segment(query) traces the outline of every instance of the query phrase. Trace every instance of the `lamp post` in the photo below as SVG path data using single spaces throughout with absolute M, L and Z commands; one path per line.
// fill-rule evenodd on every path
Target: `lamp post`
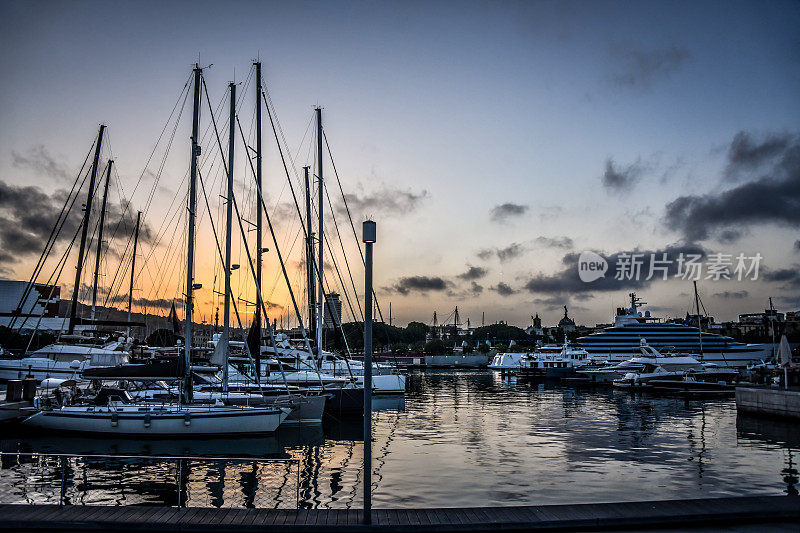
M 362 239 L 366 246 L 365 269 L 365 295 L 364 354 L 364 473 L 363 508 L 365 524 L 371 524 L 371 435 L 372 369 L 372 306 L 373 284 L 372 274 L 373 258 L 373 245 L 376 240 L 376 223 L 370 220 L 363 222 Z

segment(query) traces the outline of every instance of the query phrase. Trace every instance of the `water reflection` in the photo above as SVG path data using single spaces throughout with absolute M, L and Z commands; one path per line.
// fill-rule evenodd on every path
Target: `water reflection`
M 403 397 L 376 398 L 374 425 L 373 500 L 376 506 L 407 506 L 411 507 L 532 504 L 640 500 L 797 492 L 796 459 L 800 445 L 798 433 L 791 425 L 737 417 L 732 399 L 692 401 L 632 394 L 608 389 L 586 389 L 520 381 L 492 372 L 432 371 L 411 373 L 407 379 L 408 393 Z M 170 501 L 195 499 L 209 505 L 223 505 L 233 489 L 241 505 L 263 505 L 258 494 L 268 487 L 280 494 L 281 502 L 294 504 L 294 490 L 299 490 L 300 507 L 355 508 L 361 506 L 363 431 L 361 418 L 327 419 L 323 425 L 285 429 L 270 437 L 173 441 L 137 441 L 25 435 L 5 436 L 1 443 L 5 450 L 81 453 L 183 455 L 290 458 L 299 460 L 299 472 L 284 471 L 266 472 L 244 464 L 191 464 L 183 471 L 162 471 L 161 476 L 180 476 L 185 492 L 169 494 L 166 487 L 150 482 L 160 473 L 126 466 L 125 474 L 109 473 L 102 490 L 117 491 L 116 501 L 164 499 Z M 88 474 L 109 466 L 90 464 Z M 88 472 L 76 467 L 77 479 Z

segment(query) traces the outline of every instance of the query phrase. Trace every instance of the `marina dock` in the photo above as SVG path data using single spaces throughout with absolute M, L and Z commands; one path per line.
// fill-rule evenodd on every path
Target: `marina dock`
M 300 532 L 346 530 L 399 532 L 428 530 L 445 531 L 597 530 L 676 528 L 683 530 L 695 528 L 769 524 L 787 526 L 800 523 L 800 498 L 792 496 L 742 497 L 619 503 L 500 507 L 417 509 L 377 509 L 372 511 L 372 525 L 364 525 L 362 511 L 342 509 L 275 510 L 267 509 L 193 508 L 145 506 L 68 506 L 46 505 L 0 505 L 0 529 L 33 531 L 54 529 L 78 531 L 104 530 L 127 531 L 217 531 L 221 528 L 234 528 L 238 532 L 281 530 Z
M 777 388 L 748 386 L 736 388 L 736 402 L 737 410 L 750 414 L 757 415 L 796 419 L 800 419 L 800 390 L 795 389 L 786 390 Z

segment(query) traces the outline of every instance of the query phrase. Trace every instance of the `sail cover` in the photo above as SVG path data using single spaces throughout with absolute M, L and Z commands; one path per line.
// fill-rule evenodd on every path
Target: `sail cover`
M 777 355 L 778 363 L 782 366 L 791 366 L 792 362 L 792 358 L 791 349 L 787 339 L 786 335 L 783 335 L 780 342 L 778 349 Z

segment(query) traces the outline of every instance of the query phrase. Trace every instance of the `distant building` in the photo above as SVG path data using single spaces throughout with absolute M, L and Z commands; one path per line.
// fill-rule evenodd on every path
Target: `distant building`
M 529 335 L 543 336 L 544 332 L 541 319 L 537 313 L 531 318 L 532 322 L 530 326 L 524 330 Z
M 324 310 L 324 322 L 323 327 L 326 329 L 335 329 L 341 322 L 341 315 L 342 305 L 339 293 L 329 293 L 326 298 L 326 304 Z M 334 316 L 330 315 L 333 310 Z
M 573 332 L 576 330 L 576 326 L 574 320 L 568 317 L 568 311 L 566 306 L 564 306 L 564 317 L 560 320 L 557 327 L 561 329 L 565 332 Z
M 31 331 L 37 328 L 41 331 L 58 331 L 66 328 L 67 319 L 60 317 L 58 313 L 61 293 L 60 286 L 41 284 L 34 284 L 26 295 L 26 291 L 30 283 L 26 281 L 0 280 L 0 325 L 9 326 L 14 321 L 14 328 L 23 331 Z

